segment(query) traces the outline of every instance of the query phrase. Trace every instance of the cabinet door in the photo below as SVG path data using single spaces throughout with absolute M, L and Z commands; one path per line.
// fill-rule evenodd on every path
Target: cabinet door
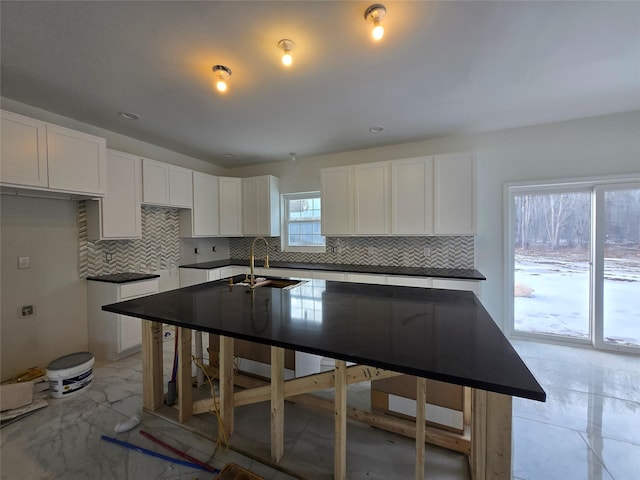
M 270 175 L 251 177 L 242 179 L 243 211 L 243 231 L 244 235 L 249 235 L 276 236 L 280 235 L 280 214 L 279 191 L 279 183 L 278 178 Z
M 220 216 L 220 235 L 227 236 L 242 236 L 242 184 L 240 178 L 226 177 L 219 177 L 219 194 Z
M 353 166 L 324 169 L 321 170 L 321 225 L 322 235 L 349 235 L 354 233 L 353 202 Z
M 143 203 L 148 204 L 165 205 L 169 205 L 170 201 L 169 192 L 169 165 L 164 163 L 144 158 L 142 162 L 143 194 Z
M 47 124 L 47 148 L 49 188 L 59 190 L 92 194 L 102 196 L 106 193 L 107 185 L 106 158 L 106 140 L 95 136 L 53 125 Z
M 10 112 L 0 110 L 0 146 L 1 150 L 0 157 L 0 182 L 10 184 L 43 187 L 48 187 L 46 137 L 46 123 Z
M 243 235 L 259 235 L 258 224 L 258 208 L 257 189 L 258 177 L 242 178 L 242 207 L 243 215 L 242 219 L 243 225 Z
M 390 233 L 389 208 L 389 162 L 380 162 L 358 165 L 354 166 L 355 202 L 355 233 L 359 235 L 367 235 L 386 234 Z
M 192 187 L 192 170 L 170 165 L 169 168 L 169 205 L 173 207 L 188 208 L 192 208 L 193 204 Z
M 191 213 L 193 225 L 192 234 L 199 237 L 216 236 L 219 234 L 219 206 L 218 177 L 198 172 L 193 172 L 193 208 Z
M 102 216 L 101 214 L 101 238 L 107 239 L 141 238 L 141 158 L 124 153 L 110 150 L 107 156 L 107 177 L 108 181 L 107 194 L 101 201 Z
M 130 348 L 138 346 L 142 343 L 142 332 L 141 321 L 139 318 L 121 315 L 118 315 L 119 319 L 118 319 L 120 331 L 118 341 L 118 353 Z
M 433 157 L 423 157 L 398 160 L 391 162 L 391 205 L 392 233 L 400 235 L 428 235 L 433 234 Z
M 434 157 L 434 195 L 435 217 L 435 233 L 446 235 L 472 235 L 476 233 L 476 201 L 475 160 L 472 154 L 451 154 L 447 155 L 438 155 Z

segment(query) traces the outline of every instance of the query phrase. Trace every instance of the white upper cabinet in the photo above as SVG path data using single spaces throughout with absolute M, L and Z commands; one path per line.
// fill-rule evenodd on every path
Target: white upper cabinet
M 192 170 L 170 165 L 169 168 L 169 204 L 174 207 L 191 208 L 193 204 L 192 191 Z
M 188 210 L 184 209 L 180 211 L 180 237 L 213 237 L 219 235 L 219 188 L 218 177 L 193 171 L 193 184 L 192 188 L 193 196 L 193 208 Z
M 143 176 L 143 203 L 147 204 L 185 208 L 192 208 L 192 185 L 191 170 L 145 158 L 142 160 Z
M 1 149 L 0 158 L 0 182 L 8 184 L 21 185 L 48 188 L 46 131 L 46 123 L 10 112 L 0 110 L 0 131 L 1 135 L 0 144 Z
M 434 234 L 433 217 L 433 156 L 420 157 L 391 161 L 391 201 L 392 233 L 398 235 L 430 235 Z
M 219 177 L 219 194 L 220 216 L 220 236 L 242 236 L 242 179 L 233 177 Z
M 474 235 L 476 231 L 476 194 L 475 159 L 473 154 L 464 154 L 434 155 L 434 226 L 435 234 L 446 235 Z
M 280 213 L 279 182 L 278 178 L 270 175 L 263 176 L 251 177 L 242 179 L 242 192 L 243 198 L 242 202 L 243 212 L 243 233 L 247 236 L 280 236 Z
M 322 235 L 328 236 L 335 235 L 352 235 L 354 231 L 353 166 L 341 167 L 329 168 L 321 170 L 321 225 Z
M 148 204 L 165 205 L 169 205 L 169 165 L 164 163 L 145 158 L 142 159 L 143 177 L 143 203 Z
M 355 234 L 360 235 L 382 235 L 391 233 L 389 190 L 389 162 L 379 162 L 358 165 L 354 166 Z
M 141 218 L 142 182 L 141 159 L 136 156 L 113 150 L 107 150 L 107 172 L 108 186 L 106 196 L 98 200 L 87 201 L 87 234 L 89 240 L 95 240 L 132 239 L 141 237 Z
M 106 194 L 107 186 L 106 159 L 106 139 L 54 125 L 47 124 L 47 133 L 48 175 L 50 189 L 93 194 Z
M 5 185 L 20 186 L 38 190 L 44 190 L 94 196 L 104 196 L 107 188 L 106 159 L 106 143 L 105 139 L 59 126 L 50 124 L 9 112 L 1 111 L 1 159 L 0 180 Z

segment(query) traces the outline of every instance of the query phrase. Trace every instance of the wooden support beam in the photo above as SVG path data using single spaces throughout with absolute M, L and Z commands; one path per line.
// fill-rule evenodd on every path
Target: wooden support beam
M 425 440 L 425 424 L 426 418 L 425 414 L 426 394 L 426 378 L 416 377 L 416 415 L 415 419 L 416 429 L 415 439 L 416 453 L 415 476 L 415 480 L 424 480 Z
M 472 394 L 472 416 L 470 468 L 473 480 L 497 480 L 511 477 L 512 435 L 512 396 L 505 395 L 473 389 Z
M 284 367 L 285 352 L 283 348 L 271 346 L 271 380 L 270 384 L 271 416 L 270 422 L 271 428 L 271 457 L 274 462 L 278 463 L 284 453 Z
M 341 360 L 335 360 L 335 395 L 334 404 L 335 426 L 334 451 L 334 480 L 346 480 L 346 449 L 347 391 L 346 387 L 347 385 L 346 362 Z
M 284 381 L 284 398 L 325 389 L 333 388 L 335 384 L 335 376 L 334 371 L 330 371 Z M 354 365 L 347 368 L 347 384 L 358 383 L 375 379 L 389 378 L 400 375 L 399 373 L 362 365 Z M 269 400 L 271 395 L 269 384 L 264 386 L 252 387 L 235 393 L 233 398 L 234 406 L 242 406 Z M 194 403 L 194 414 L 205 413 L 210 411 L 211 399 L 203 399 Z
M 142 320 L 142 368 L 143 390 L 143 407 L 148 410 L 156 410 L 162 406 L 164 394 L 163 377 L 162 324 L 158 322 L 154 322 L 146 320 Z
M 234 369 L 233 358 L 234 342 L 232 337 L 220 336 L 220 351 L 219 349 L 220 363 L 219 371 L 220 377 L 219 381 L 220 395 L 220 413 L 225 430 L 227 435 L 232 435 L 234 430 L 233 404 L 234 384 Z
M 177 330 L 179 342 L 178 345 L 178 374 L 177 378 L 179 421 L 183 424 L 190 419 L 192 415 L 193 402 L 191 366 L 192 340 L 192 330 L 180 327 Z

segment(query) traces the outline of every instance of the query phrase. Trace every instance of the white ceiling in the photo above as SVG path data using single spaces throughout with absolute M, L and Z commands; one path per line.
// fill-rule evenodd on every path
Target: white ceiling
M 1 96 L 34 106 L 227 167 L 289 159 L 289 152 L 297 152 L 297 158 L 426 139 L 444 135 L 480 132 L 640 109 L 640 2 L 386 2 L 385 37 L 376 44 L 362 15 L 370 2 L 353 1 L 55 2 L 1 1 Z M 233 70 L 225 96 L 214 91 L 212 65 L 222 63 Z M 287 70 L 280 64 L 277 42 L 284 37 L 295 41 L 294 65 Z M 129 122 L 118 115 L 119 111 L 136 112 L 142 119 Z M 369 127 L 383 125 L 383 133 L 370 134 Z

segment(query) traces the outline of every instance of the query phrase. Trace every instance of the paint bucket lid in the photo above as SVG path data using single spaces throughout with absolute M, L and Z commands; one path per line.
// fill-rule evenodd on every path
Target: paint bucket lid
M 70 354 L 61 357 L 54 360 L 47 366 L 47 370 L 52 371 L 65 370 L 82 365 L 93 360 L 93 354 L 90 352 L 78 352 Z

